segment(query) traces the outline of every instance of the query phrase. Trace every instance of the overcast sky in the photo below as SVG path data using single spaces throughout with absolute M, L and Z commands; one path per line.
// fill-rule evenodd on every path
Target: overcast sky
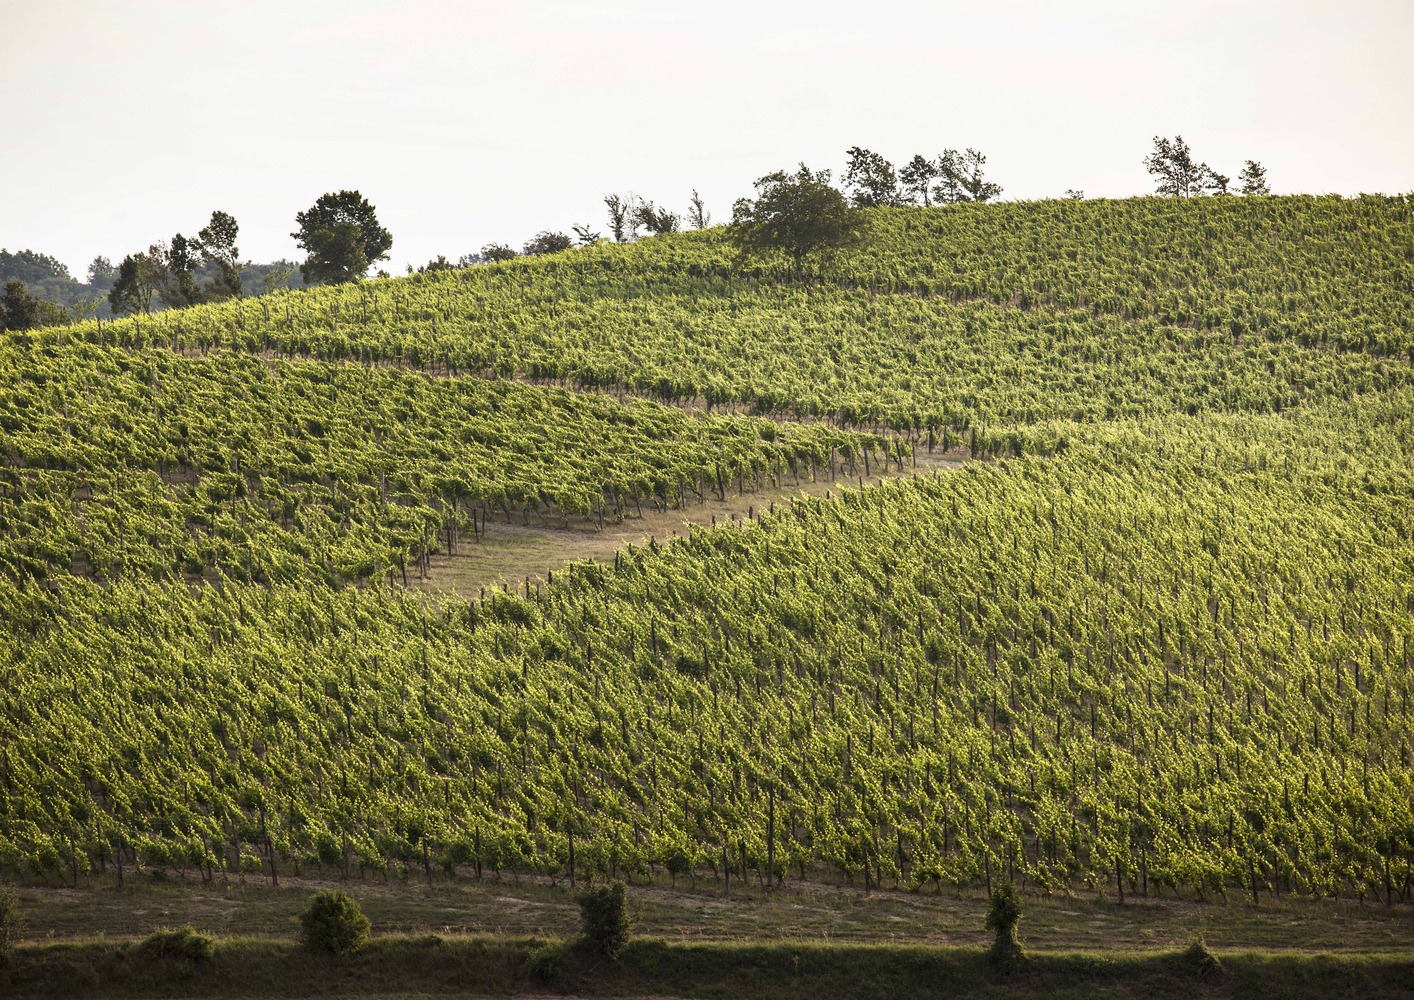
M 1077 187 L 1090 196 L 1124 196 L 1152 190 L 1141 162 L 1156 134 L 1182 134 L 1200 159 L 1235 177 L 1248 157 L 1266 164 L 1275 192 L 1414 192 L 1414 0 L 1185 0 L 1181 2 L 826 2 L 589 0 L 363 2 L 312 0 L 0 0 L 0 247 L 51 252 L 80 278 L 95 253 L 117 258 L 179 231 L 192 235 L 217 207 L 237 216 L 243 256 L 258 260 L 296 256 L 293 216 L 325 191 L 356 187 L 374 204 L 394 239 L 390 268 L 473 251 L 492 240 L 519 245 L 540 229 L 602 222 L 604 193 L 631 190 L 681 211 L 695 187 L 720 220 L 760 174 L 800 162 L 841 172 L 845 148 L 859 143 L 897 161 L 951 147 L 977 147 L 1007 199 L 1053 197 Z

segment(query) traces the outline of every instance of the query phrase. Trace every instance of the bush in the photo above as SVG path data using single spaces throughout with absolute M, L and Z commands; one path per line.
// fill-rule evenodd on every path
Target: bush
M 1221 964 L 1218 958 L 1207 949 L 1204 937 L 1200 934 L 1178 957 L 1180 964 L 1196 972 L 1200 975 L 1209 975 L 1221 972 Z
M 562 943 L 552 943 L 539 944 L 528 956 L 524 968 L 526 973 L 545 983 L 551 983 L 558 979 L 561 971 L 560 962 L 566 948 Z
M 311 897 L 309 905 L 301 917 L 302 941 L 311 951 L 341 955 L 349 955 L 359 950 L 369 939 L 370 923 L 356 902 L 342 890 L 320 892 Z
M 1021 916 L 1020 900 L 1013 886 L 1009 883 L 992 894 L 985 924 L 986 929 L 995 931 L 996 937 L 988 956 L 996 963 L 1005 964 L 1021 957 L 1022 952 L 1017 937 L 1017 925 Z
M 18 940 L 23 927 L 23 921 L 19 911 L 19 897 L 15 890 L 8 886 L 0 884 L 0 968 L 5 965 Z
M 576 897 L 581 913 L 581 922 L 585 941 L 592 951 L 614 960 L 620 955 L 630 936 L 632 921 L 627 907 L 625 886 L 620 880 L 608 885 L 582 891 Z
M 190 927 L 176 930 L 157 930 L 138 945 L 141 954 L 150 958 L 199 962 L 211 958 L 215 951 L 215 940 L 211 936 L 203 934 Z

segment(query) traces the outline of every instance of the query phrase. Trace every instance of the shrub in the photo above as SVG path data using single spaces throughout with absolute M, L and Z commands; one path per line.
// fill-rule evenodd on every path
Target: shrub
M 552 942 L 539 945 L 527 957 L 524 968 L 526 973 L 545 983 L 552 983 L 560 977 L 560 962 L 566 947 L 560 943 Z
M 1189 946 L 1189 947 L 1179 954 L 1179 960 L 1182 965 L 1195 971 L 1200 975 L 1214 974 L 1221 972 L 1221 964 L 1218 958 L 1207 949 L 1203 936 L 1199 934 Z
M 607 885 L 582 891 L 576 897 L 581 913 L 581 922 L 585 941 L 592 951 L 614 960 L 620 955 L 630 936 L 632 922 L 627 906 L 625 886 L 620 880 Z
M 19 897 L 15 890 L 8 886 L 0 884 L 0 968 L 6 964 L 23 928 L 23 921 L 19 911 Z
M 1012 885 L 1009 883 L 992 893 L 985 928 L 995 931 L 996 937 L 988 956 L 996 963 L 1005 964 L 1021 957 L 1022 952 L 1017 937 L 1017 925 L 1021 916 L 1020 899 Z
M 342 955 L 349 955 L 359 950 L 369 940 L 370 922 L 356 902 L 342 890 L 320 892 L 311 897 L 309 905 L 301 917 L 303 944 L 312 951 Z
M 158 959 L 199 962 L 211 958 L 216 950 L 214 937 L 201 933 L 189 926 L 178 930 L 161 929 L 155 932 L 139 944 L 139 951 L 145 956 Z

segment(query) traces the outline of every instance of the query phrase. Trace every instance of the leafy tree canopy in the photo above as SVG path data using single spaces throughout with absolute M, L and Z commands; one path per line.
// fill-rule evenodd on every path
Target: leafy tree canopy
M 378 223 L 375 208 L 355 189 L 322 195 L 311 208 L 296 215 L 297 231 L 291 235 L 308 255 L 301 267 L 303 278 L 308 284 L 338 284 L 360 280 L 373 263 L 387 259 L 392 243 L 391 234 Z
M 525 256 L 532 256 L 554 253 L 569 249 L 574 245 L 574 241 L 564 233 L 546 230 L 539 233 L 527 242 L 522 249 Z
M 811 171 L 803 162 L 794 173 L 776 171 L 755 181 L 756 199 L 739 199 L 734 207 L 730 235 L 740 248 L 747 251 L 782 250 L 792 258 L 798 278 L 802 276 L 805 258 L 826 254 L 856 241 L 863 230 L 860 217 L 839 190 L 831 186 L 829 171 Z
M 847 152 L 849 159 L 844 180 L 845 186 L 852 189 L 851 200 L 856 207 L 893 206 L 901 204 L 898 176 L 893 165 L 881 155 L 854 145 Z

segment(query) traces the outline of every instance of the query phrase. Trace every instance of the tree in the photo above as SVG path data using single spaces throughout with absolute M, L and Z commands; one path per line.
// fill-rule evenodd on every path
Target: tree
M 849 159 L 844 180 L 845 185 L 853 191 L 851 201 L 857 207 L 894 206 L 901 204 L 897 177 L 894 166 L 880 154 L 855 146 L 846 151 Z
M 1206 168 L 1202 184 L 1204 191 L 1217 195 L 1225 195 L 1229 193 L 1228 189 L 1232 179 L 1210 168 Z
M 13 278 L 24 282 L 28 287 L 41 287 L 50 282 L 69 282 L 73 280 L 65 265 L 52 256 L 29 250 L 22 250 L 13 253 L 0 249 L 0 279 L 7 280 Z
M 29 293 L 23 281 L 11 278 L 5 282 L 3 298 L 0 298 L 0 330 L 21 331 L 31 329 L 39 324 L 39 300 Z
M 793 175 L 778 170 L 755 181 L 756 199 L 741 199 L 735 204 L 729 236 L 744 250 L 780 249 L 788 254 L 794 262 L 797 280 L 803 277 L 803 262 L 808 256 L 825 254 L 854 242 L 860 236 L 861 226 L 857 214 L 840 191 L 830 185 L 829 171 L 812 172 L 803 162 Z
M 302 282 L 302 278 L 294 278 L 294 274 L 298 269 L 294 263 L 282 259 L 271 264 L 257 265 L 250 265 L 249 270 L 254 274 L 258 274 L 260 281 L 261 294 L 269 294 L 278 288 L 283 289 L 298 287 L 294 282 Z
M 1144 163 L 1149 173 L 1156 178 L 1156 194 L 1175 197 L 1189 197 L 1201 194 L 1209 183 L 1212 172 L 1205 163 L 1195 161 L 1186 142 L 1179 134 L 1173 141 L 1158 136 L 1154 137 L 1154 150 L 1145 158 Z
M 105 292 L 112 288 L 117 278 L 117 270 L 106 256 L 99 255 L 94 258 L 87 269 L 87 283 L 96 292 Z
M 519 256 L 517 251 L 505 244 L 491 243 L 482 247 L 480 253 L 482 258 L 487 262 L 493 263 L 515 259 Z
M 379 225 L 374 207 L 355 189 L 322 195 L 311 208 L 296 215 L 298 230 L 290 235 L 308 255 L 301 269 L 305 282 L 311 284 L 337 284 L 360 280 L 374 262 L 387 259 L 392 243 L 391 234 Z
M 931 206 L 930 189 L 933 181 L 938 175 L 937 163 L 917 153 L 898 173 L 904 191 L 915 201 L 921 200 L 925 208 Z
M 443 255 L 438 255 L 438 257 L 430 261 L 424 266 L 418 268 L 416 272 L 420 274 L 425 273 L 449 272 L 453 270 L 455 266 Z
M 560 232 L 546 230 L 539 233 L 524 245 L 523 252 L 525 256 L 534 256 L 554 253 L 570 249 L 574 246 L 573 240 L 567 235 Z
M 204 260 L 214 266 L 216 272 L 205 292 L 206 299 L 214 301 L 240 296 L 242 291 L 240 276 L 241 265 L 236 244 L 239 228 L 233 216 L 219 210 L 212 212 L 210 223 L 199 231 L 195 244 Z
M 167 307 L 178 308 L 202 302 L 204 296 L 196 283 L 195 276 L 198 251 L 194 244 L 179 233 L 174 235 L 170 246 L 160 242 L 149 247 L 146 258 L 151 281 L 160 299 Z
M 1245 163 L 1244 169 L 1239 176 L 1241 194 L 1245 196 L 1262 196 L 1270 194 L 1266 170 L 1260 162 L 1248 159 Z
M 688 224 L 694 229 L 699 230 L 707 228 L 711 220 L 711 214 L 705 207 L 703 200 L 695 188 L 691 198 L 687 215 Z
M 659 210 L 652 201 L 640 201 L 636 207 L 634 215 L 639 225 L 653 235 L 661 235 L 679 231 L 681 223 L 681 216 L 665 208 Z
M 606 195 L 604 200 L 608 214 L 609 229 L 616 243 L 626 243 L 632 238 L 630 230 L 636 224 L 634 220 L 636 198 L 631 193 L 626 197 L 615 194 Z
M 1084 193 L 1082 189 L 1078 189 L 1068 188 L 1064 193 L 1064 199 L 1080 201 L 1084 199 Z
M 117 270 L 117 277 L 107 296 L 111 310 L 116 315 L 139 312 L 150 313 L 152 297 L 155 291 L 154 268 L 145 253 L 126 255 Z
M 954 149 L 947 149 L 939 156 L 936 167 L 940 182 L 934 189 L 934 196 L 938 201 L 948 203 L 973 202 L 986 202 L 1000 195 L 1002 190 L 1001 186 L 985 179 L 983 168 L 986 162 L 986 156 L 970 147 L 961 153 Z
M 92 300 L 81 300 L 68 306 L 42 298 L 29 292 L 25 283 L 17 279 L 10 279 L 5 282 L 4 293 L 0 298 L 0 330 L 22 331 L 39 327 L 59 325 L 70 322 L 76 317 L 92 312 L 94 307 Z
M 597 231 L 592 231 L 588 225 L 572 225 L 572 229 L 580 246 L 591 246 L 598 243 L 602 238 L 602 234 Z

